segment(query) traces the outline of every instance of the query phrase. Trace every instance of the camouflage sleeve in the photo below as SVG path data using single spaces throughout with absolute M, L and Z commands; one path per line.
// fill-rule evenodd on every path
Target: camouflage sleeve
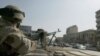
M 11 34 L 8 36 L 9 41 L 8 39 L 8 42 L 15 50 L 16 51 L 20 54 L 26 54 L 27 52 L 34 51 L 35 50 L 35 46 L 36 46 L 34 41 L 32 41 L 24 36 L 23 34 L 18 34 L 16 33 L 14 34 L 15 33 Z
M 26 37 L 24 37 L 20 40 L 22 40 L 24 44 L 23 46 L 19 48 L 19 51 L 23 50 L 24 48 L 22 47 L 26 46 L 27 48 L 27 50 L 25 51 L 29 52 L 34 51 L 36 47 L 35 41 L 32 41 Z

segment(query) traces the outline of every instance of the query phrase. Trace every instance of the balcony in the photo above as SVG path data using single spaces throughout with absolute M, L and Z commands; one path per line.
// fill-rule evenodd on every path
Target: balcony
M 100 32 L 100 29 L 97 29 L 98 32 Z
M 98 24 L 100 24 L 100 19 L 97 19 L 96 22 Z
M 100 18 L 100 12 L 98 15 L 97 13 L 95 17 L 98 18 L 96 19 Z
M 96 27 L 99 28 L 100 28 L 100 24 L 97 24 Z

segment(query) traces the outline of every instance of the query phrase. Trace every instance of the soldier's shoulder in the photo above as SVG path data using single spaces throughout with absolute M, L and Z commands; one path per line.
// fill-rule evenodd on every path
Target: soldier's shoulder
M 11 35 L 16 35 L 20 37 L 25 35 L 22 33 L 23 32 L 18 29 L 13 27 L 8 26 L 6 27 L 2 27 L 4 28 L 0 29 L 0 34 Z

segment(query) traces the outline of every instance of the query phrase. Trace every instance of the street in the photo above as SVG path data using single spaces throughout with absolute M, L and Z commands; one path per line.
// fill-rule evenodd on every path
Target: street
M 47 52 L 41 49 L 36 49 L 36 51 L 34 52 L 29 53 L 25 56 L 52 56 L 56 53 L 57 54 L 58 52 L 59 55 L 64 54 L 66 56 L 100 56 L 100 52 L 96 51 L 86 50 L 75 49 L 68 47 L 49 47 L 48 50 L 50 51 Z

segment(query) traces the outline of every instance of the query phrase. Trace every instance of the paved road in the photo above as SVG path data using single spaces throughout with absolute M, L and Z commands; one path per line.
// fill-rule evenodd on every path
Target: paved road
M 64 53 L 66 56 L 70 55 L 68 56 L 100 56 L 100 52 L 96 51 L 86 50 L 77 49 L 69 48 L 71 47 L 65 48 L 56 47 L 53 49 L 52 47 L 49 49 L 54 50 Z
M 50 51 L 46 52 L 45 50 L 40 49 L 36 49 L 36 51 L 34 53 L 32 52 L 27 55 L 28 56 L 53 56 L 54 53 L 57 53 L 55 54 L 60 53 L 60 54 L 58 55 L 63 54 L 66 56 L 100 56 L 100 52 L 87 50 L 74 49 L 69 47 L 65 48 L 57 47 L 49 47 L 48 50 Z

